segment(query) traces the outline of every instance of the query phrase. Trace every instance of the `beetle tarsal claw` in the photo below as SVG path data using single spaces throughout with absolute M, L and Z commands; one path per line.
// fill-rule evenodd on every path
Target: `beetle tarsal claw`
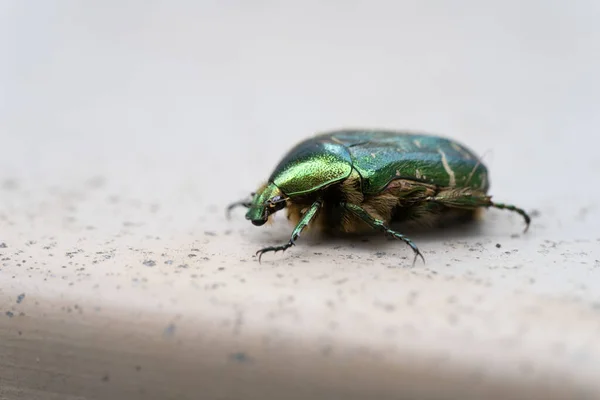
M 424 264 L 426 263 L 425 259 L 421 252 L 417 249 L 413 249 L 414 251 L 414 259 L 412 264 L 413 268 L 419 256 L 422 260 Z
M 266 247 L 257 251 L 254 256 L 258 256 L 258 258 L 259 264 L 261 261 L 262 255 L 267 252 L 275 252 L 281 251 L 283 252 L 295 244 L 292 240 L 290 242 L 283 245 L 273 246 Z

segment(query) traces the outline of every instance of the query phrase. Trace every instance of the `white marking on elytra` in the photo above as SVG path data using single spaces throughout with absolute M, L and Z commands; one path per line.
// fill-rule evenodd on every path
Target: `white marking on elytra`
M 487 153 L 487 152 L 477 159 L 477 162 L 472 170 L 468 176 L 468 178 L 465 184 L 466 185 L 468 185 L 473 177 L 475 172 L 482 163 L 481 161 L 483 158 Z M 482 181 L 484 181 L 486 178 L 487 177 L 482 177 Z M 482 189 L 483 187 L 483 182 L 482 184 Z
M 416 169 L 415 174 L 417 179 L 421 179 L 422 177 L 421 173 L 419 169 Z
M 481 178 L 481 182 L 480 189 L 482 190 L 484 189 L 486 184 L 487 184 L 487 174 L 483 174 Z
M 471 160 L 472 158 L 472 157 L 467 151 L 457 144 L 455 143 L 451 143 L 451 147 L 457 151 L 461 153 L 462 157 L 467 158 L 465 159 Z
M 421 147 L 421 143 L 418 139 L 414 139 L 413 142 L 414 143 L 416 147 L 421 148 L 422 146 Z
M 479 159 L 470 173 L 466 182 L 467 185 L 471 180 L 475 172 L 480 165 L 480 161 Z
M 449 186 L 453 187 L 456 186 L 456 180 L 454 172 L 450 167 L 447 160 L 445 153 L 440 149 L 438 149 L 438 151 L 441 155 L 442 159 L 442 163 L 445 170 L 449 176 Z
M 401 174 L 399 170 L 396 170 L 395 174 L 397 175 L 395 176 L 401 176 Z

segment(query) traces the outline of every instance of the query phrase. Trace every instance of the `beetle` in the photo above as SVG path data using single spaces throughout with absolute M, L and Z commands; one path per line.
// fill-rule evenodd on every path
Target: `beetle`
M 410 221 L 431 226 L 448 219 L 471 219 L 478 209 L 492 207 L 516 212 L 524 218 L 527 232 L 531 219 L 524 210 L 513 205 L 493 202 L 487 193 L 489 188 L 488 169 L 470 149 L 455 141 L 444 137 L 402 131 L 347 129 L 322 133 L 304 140 L 291 149 L 278 164 L 267 181 L 247 200 L 232 203 L 227 209 L 228 216 L 233 208 L 242 206 L 248 209 L 245 217 L 257 226 L 263 225 L 278 211 L 287 208 L 288 218 L 296 223 L 289 241 L 285 244 L 266 247 L 257 251 L 260 260 L 264 253 L 284 251 L 294 245 L 304 228 L 317 224 L 323 231 L 336 232 L 359 233 L 369 230 L 381 231 L 406 243 L 414 252 L 413 265 L 418 257 L 425 258 L 411 239 L 389 227 L 391 223 Z

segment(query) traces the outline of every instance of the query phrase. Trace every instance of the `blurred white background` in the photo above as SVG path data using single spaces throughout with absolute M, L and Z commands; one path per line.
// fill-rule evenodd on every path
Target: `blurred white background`
M 446 382 L 464 395 L 470 384 L 508 388 L 506 377 L 560 397 L 551 384 L 568 392 L 589 385 L 598 394 L 600 279 L 599 229 L 600 115 L 600 2 L 596 0 L 454 1 L 417 0 L 413 1 L 152 1 L 0 0 L 0 244 L 4 262 L 0 271 L 0 303 L 28 318 L 0 318 L 0 359 L 14 360 L 0 366 L 4 387 L 87 395 L 119 387 L 114 378 L 121 377 L 138 395 L 138 385 L 159 398 L 177 398 L 168 390 L 210 388 L 221 394 L 258 388 L 251 378 L 245 386 L 231 383 L 232 377 L 265 376 L 263 388 L 280 387 L 301 397 L 298 382 L 312 382 L 337 394 L 387 379 L 393 397 L 405 383 L 431 394 L 432 382 Z M 283 223 L 271 230 L 254 228 L 237 212 L 233 221 L 224 221 L 223 206 L 256 189 L 291 145 L 315 132 L 344 127 L 409 129 L 451 136 L 484 156 L 491 173 L 491 194 L 498 200 L 540 212 L 527 235 L 521 235 L 522 218 L 492 209 L 481 223 L 455 236 L 443 233 L 418 239 L 428 264 L 406 269 L 407 248 L 391 241 L 358 245 L 308 241 L 259 265 L 251 255 L 260 247 L 287 239 L 291 228 Z M 214 368 L 242 349 L 260 361 L 244 370 Z M 142 375 L 121 363 L 123 348 L 153 375 Z M 412 370 L 420 364 L 423 382 L 395 372 Z M 106 370 L 117 371 L 109 386 L 98 383 Z M 177 327 L 174 342 L 164 338 L 165 327 Z M 363 367 L 365 348 L 376 367 Z M 53 332 L 48 315 L 62 322 Z M 28 295 L 22 305 L 14 300 L 24 292 Z M 80 305 L 79 314 L 69 312 L 74 304 Z
M 492 171 L 492 190 L 515 200 L 531 196 L 526 207 L 534 208 L 557 199 L 580 201 L 570 193 L 599 193 L 595 188 L 565 188 L 560 182 L 586 174 L 595 164 L 596 131 L 600 125 L 599 31 L 600 5 L 596 0 L 562 1 L 251 1 L 1 1 L 0 130 L 4 151 L 0 161 L 1 176 L 55 182 L 98 175 L 147 188 L 186 184 L 217 187 L 227 196 L 238 196 L 256 187 L 291 144 L 317 131 L 348 126 L 382 127 L 428 131 L 457 138 L 485 156 Z M 515 160 L 527 160 L 527 168 Z

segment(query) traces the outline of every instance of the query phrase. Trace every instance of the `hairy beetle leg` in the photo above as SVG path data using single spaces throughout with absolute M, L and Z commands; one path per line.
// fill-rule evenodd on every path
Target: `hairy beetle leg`
M 361 207 L 357 205 L 349 203 L 343 203 L 342 205 L 348 210 L 353 213 L 360 218 L 374 229 L 381 231 L 397 239 L 401 240 L 405 243 L 410 246 L 413 251 L 415 256 L 413 262 L 413 267 L 416 261 L 419 256 L 423 261 L 425 263 L 424 257 L 416 245 L 412 241 L 412 240 L 401 234 L 389 228 L 385 225 L 383 221 L 374 218 L 365 210 Z
M 260 263 L 262 255 L 267 252 L 273 251 L 274 252 L 280 251 L 284 251 L 295 244 L 295 242 L 299 237 L 304 228 L 306 228 L 314 217 L 315 217 L 322 204 L 321 200 L 316 200 L 304 214 L 296 226 L 293 231 L 289 242 L 283 245 L 271 246 L 259 250 L 255 253 L 257 254 L 259 263 Z
M 471 188 L 453 188 L 451 189 L 443 190 L 436 195 L 428 198 L 425 200 L 436 202 L 449 207 L 468 209 L 474 209 L 482 207 L 504 209 L 515 212 L 522 216 L 524 218 L 526 225 L 524 232 L 528 230 L 531 220 L 530 216 L 522 209 L 512 205 L 491 202 L 491 197 L 483 192 L 471 189 Z

